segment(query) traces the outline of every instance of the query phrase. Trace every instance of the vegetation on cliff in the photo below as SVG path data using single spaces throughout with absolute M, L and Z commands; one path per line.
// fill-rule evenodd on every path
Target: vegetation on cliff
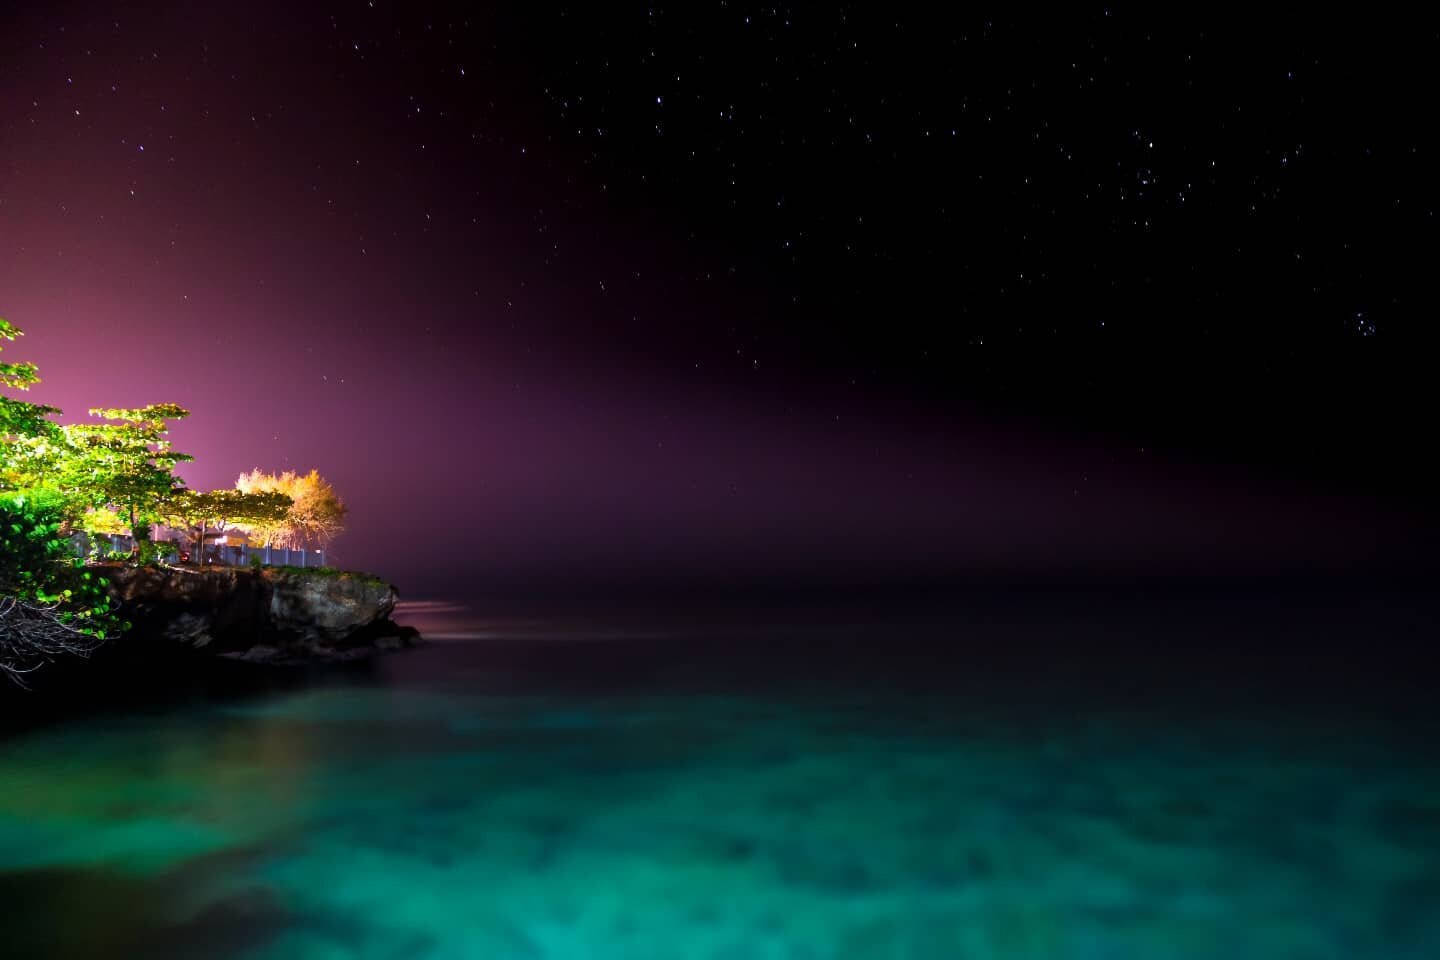
M 240 477 L 234 490 L 198 491 L 188 489 L 174 467 L 193 458 L 172 448 L 170 426 L 190 413 L 176 404 L 163 403 L 137 408 L 91 408 L 89 421 L 63 424 L 54 419 L 63 411 L 0 393 L 0 671 L 16 680 L 60 655 L 87 655 L 102 641 L 128 628 L 102 580 L 76 555 L 75 534 L 85 534 L 98 543 L 103 536 L 121 534 L 131 538 L 130 563 L 155 564 L 172 546 L 156 544 L 153 534 L 162 524 L 192 545 L 197 560 L 202 558 L 207 536 L 229 529 L 243 530 L 263 546 L 324 546 L 344 528 L 345 504 L 319 473 L 269 475 L 257 469 Z M 23 392 L 40 381 L 34 364 L 0 362 L 0 389 Z M 22 331 L 0 318 L 0 341 L 14 341 Z
M 58 655 L 88 656 L 106 637 L 128 626 L 121 621 L 101 579 L 70 554 L 68 541 L 61 534 L 67 518 L 59 500 L 43 494 L 0 494 L 0 672 L 17 681 Z

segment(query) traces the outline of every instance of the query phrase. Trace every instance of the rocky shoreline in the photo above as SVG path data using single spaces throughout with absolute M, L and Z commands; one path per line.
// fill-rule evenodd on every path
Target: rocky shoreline
M 107 579 L 132 628 L 105 643 L 89 658 L 63 657 L 26 676 L 23 686 L 0 680 L 0 740 L 16 731 L 117 710 L 150 710 L 160 706 L 300 688 L 338 676 L 363 677 L 384 669 L 381 654 L 410 647 L 421 640 L 417 631 L 391 620 L 399 592 L 389 583 L 361 574 L 287 568 L 209 568 L 136 567 L 117 563 L 87 567 Z
M 419 639 L 418 632 L 390 620 L 399 596 L 395 586 L 375 577 L 320 569 L 216 567 L 201 569 L 177 567 L 141 567 L 113 563 L 95 569 L 107 578 L 131 628 L 115 644 L 185 650 L 238 661 L 274 664 L 308 664 L 355 660 L 381 651 L 405 648 Z

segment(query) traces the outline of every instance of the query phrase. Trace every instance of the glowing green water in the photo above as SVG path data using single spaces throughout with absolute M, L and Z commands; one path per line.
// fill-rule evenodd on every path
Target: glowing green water
M 326 958 L 1161 958 L 1440 958 L 1440 775 L 1426 751 L 1357 715 L 1165 706 L 1163 698 L 1123 702 L 997 696 L 982 677 L 953 688 L 898 692 L 892 678 L 867 673 L 771 687 L 698 674 L 560 683 L 547 673 L 495 678 L 503 654 L 440 647 L 390 661 L 378 674 L 332 685 L 138 716 L 81 720 L 0 741 L 0 901 L 7 915 L 7 956 Z

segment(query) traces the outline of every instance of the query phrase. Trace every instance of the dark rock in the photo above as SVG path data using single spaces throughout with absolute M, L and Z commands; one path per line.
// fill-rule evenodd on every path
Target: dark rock
M 389 619 L 399 595 L 395 588 L 382 580 L 357 574 L 281 569 L 137 567 L 120 564 L 101 567 L 132 626 L 119 643 L 171 645 L 233 660 L 281 664 L 352 660 L 378 650 L 391 650 L 411 645 L 419 636 L 413 628 L 401 627 Z
M 420 640 L 420 634 L 416 628 L 409 626 L 397 626 L 394 632 L 386 632 L 374 637 L 373 645 L 380 649 L 399 649 L 412 646 Z

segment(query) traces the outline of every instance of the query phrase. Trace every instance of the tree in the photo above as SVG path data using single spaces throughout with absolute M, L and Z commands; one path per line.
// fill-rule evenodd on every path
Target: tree
M 127 520 L 133 537 L 147 539 L 149 525 L 162 517 L 164 506 L 183 486 L 183 481 L 172 472 L 176 464 L 194 459 L 188 455 L 174 451 L 168 436 L 169 422 L 188 416 L 188 411 L 176 404 L 158 404 L 136 409 L 91 409 L 89 414 L 112 423 L 67 425 L 60 428 L 68 449 L 55 465 L 53 484 L 85 508 L 114 510 Z
M 59 426 L 49 418 L 60 410 L 0 395 L 0 489 L 19 490 L 42 487 L 57 491 L 68 500 L 67 512 L 84 527 L 82 516 L 88 509 L 111 508 L 126 518 L 133 534 L 141 534 L 146 524 L 155 518 L 157 504 L 184 483 L 172 473 L 174 465 L 193 458 L 174 451 L 168 437 L 168 422 L 186 417 L 189 412 L 175 404 L 157 404 L 137 409 L 92 409 L 89 415 L 113 422 Z M 0 387 L 22 391 L 39 382 L 38 372 L 32 363 L 0 363 Z M 0 318 L 0 340 L 14 341 L 23 332 Z
M 278 493 L 289 497 L 293 503 L 283 517 L 273 521 L 236 523 L 264 546 L 292 548 L 325 547 L 343 531 L 347 508 L 330 483 L 315 470 L 305 474 L 288 471 L 278 474 L 269 474 L 256 469 L 237 478 L 236 489 L 246 493 Z
M 0 495 L 0 673 L 20 683 L 24 675 L 63 655 L 87 656 L 108 636 L 119 631 L 122 626 L 102 585 L 89 571 L 78 570 L 64 532 L 71 509 L 59 492 L 42 487 L 47 467 L 61 459 L 66 445 L 59 427 L 49 419 L 58 409 L 0 395 L 0 490 L 9 491 Z M 34 364 L 0 362 L 0 388 L 24 391 L 40 381 Z M 0 318 L 0 341 L 15 341 L 23 332 Z
M 0 489 L 21 489 L 34 485 L 40 474 L 40 464 L 61 441 L 58 426 L 48 418 L 61 411 L 55 408 L 0 395 Z M 23 391 L 39 382 L 38 372 L 34 364 L 0 362 L 0 388 Z M 24 333 L 0 317 L 0 341 L 14 341 Z
M 201 492 L 186 489 L 178 491 L 166 500 L 162 508 L 163 517 L 167 525 L 184 531 L 194 545 L 195 562 L 203 562 L 206 536 L 218 536 L 231 527 L 246 529 L 252 526 L 263 526 L 281 521 L 292 507 L 292 500 L 287 494 L 276 492 L 247 492 L 236 490 L 221 490 Z

